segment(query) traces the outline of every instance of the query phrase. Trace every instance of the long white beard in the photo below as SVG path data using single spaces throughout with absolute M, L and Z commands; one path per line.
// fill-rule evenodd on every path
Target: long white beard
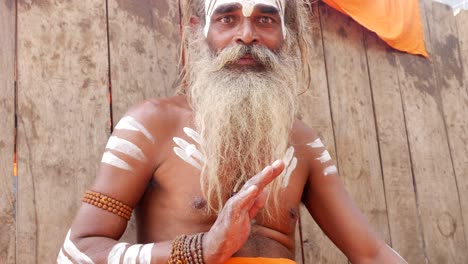
M 206 163 L 202 170 L 201 184 L 210 210 L 219 211 L 231 194 L 241 188 L 245 182 L 275 160 L 283 157 L 288 144 L 290 131 L 292 127 L 297 109 L 296 97 L 297 89 L 297 77 L 298 59 L 293 58 L 285 59 L 264 49 L 261 53 L 265 55 L 257 56 L 257 61 L 262 61 L 263 67 L 239 67 L 232 63 L 238 60 L 240 47 L 235 47 L 226 49 L 216 56 L 212 54 L 203 40 L 200 47 L 193 47 L 192 54 L 196 58 L 192 58 L 193 64 L 187 68 L 191 71 L 188 92 L 195 115 L 195 125 L 203 140 L 201 148 L 206 158 Z M 275 198 L 280 190 L 280 181 L 275 181 L 270 186 L 270 196 Z

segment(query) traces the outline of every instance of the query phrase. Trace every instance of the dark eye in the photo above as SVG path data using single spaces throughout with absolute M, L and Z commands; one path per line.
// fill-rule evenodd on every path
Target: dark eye
M 263 24 L 273 24 L 274 22 L 274 20 L 270 17 L 264 16 L 259 18 L 259 22 Z
M 224 24 L 229 24 L 233 22 L 235 20 L 230 16 L 225 16 L 220 18 L 220 22 Z

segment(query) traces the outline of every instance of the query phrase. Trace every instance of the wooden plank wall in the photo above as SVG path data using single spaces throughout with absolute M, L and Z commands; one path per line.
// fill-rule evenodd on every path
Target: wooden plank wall
M 0 104 L 0 203 L 0 260 L 4 260 L 8 263 L 15 263 L 15 232 L 16 234 L 14 205 L 15 203 L 13 169 L 14 138 L 15 94 L 14 96 L 15 86 L 15 39 L 16 35 L 15 22 L 15 16 L 16 8 L 14 0 L 9 0 L 0 2 Z
M 6 263 L 48 263 L 53 262 L 78 207 L 80 198 L 94 177 L 105 142 L 112 128 L 130 106 L 147 98 L 173 95 L 176 87 L 179 30 L 177 1 L 168 0 L 42 1 L 8 0 L 0 4 L 0 156 L 0 259 Z M 314 44 L 311 54 L 314 64 L 311 88 L 300 96 L 301 106 L 300 118 L 317 130 L 337 161 L 343 181 L 356 202 L 379 234 L 411 263 L 468 263 L 468 78 L 468 10 L 454 17 L 450 8 L 429 0 L 419 0 L 430 60 L 392 50 L 373 34 L 346 17 L 322 4 L 314 4 L 313 28 Z M 303 208 L 301 212 L 301 234 L 297 240 L 297 263 L 347 263 L 345 256 L 331 243 Z M 16 227 L 14 218 L 13 161 L 15 112 L 18 117 L 17 142 L 19 166 Z M 122 241 L 135 242 L 135 223 L 131 222 Z M 17 78 L 15 74 L 15 51 L 17 55 Z M 19 34 L 15 39 L 15 17 Z M 15 111 L 15 90 L 18 104 Z

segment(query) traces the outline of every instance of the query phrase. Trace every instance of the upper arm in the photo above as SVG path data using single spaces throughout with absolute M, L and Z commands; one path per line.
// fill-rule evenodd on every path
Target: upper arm
M 116 125 L 113 132 L 106 145 L 95 181 L 89 189 L 103 194 L 134 208 L 144 193 L 157 165 L 159 159 L 157 150 L 160 143 L 157 136 L 161 133 L 158 129 L 159 118 L 161 109 L 152 102 L 145 102 L 130 109 Z M 72 237 L 82 237 L 97 236 L 106 237 L 118 240 L 125 230 L 127 224 L 127 220 L 113 213 L 87 203 L 82 203 L 72 227 Z
M 351 261 L 361 258 L 371 257 L 376 254 L 381 246 L 381 241 L 377 236 L 366 219 L 354 203 L 351 197 L 348 193 L 339 177 L 337 168 L 323 141 L 309 128 L 303 127 L 303 137 L 307 139 L 303 158 L 308 162 L 308 176 L 303 196 L 303 202 L 314 219 L 327 235 Z

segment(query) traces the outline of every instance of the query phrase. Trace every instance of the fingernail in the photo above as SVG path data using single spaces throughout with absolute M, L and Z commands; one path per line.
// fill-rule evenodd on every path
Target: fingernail
M 272 165 L 275 167 L 279 167 L 281 163 L 281 160 L 276 160 L 278 161 L 275 161 Z

